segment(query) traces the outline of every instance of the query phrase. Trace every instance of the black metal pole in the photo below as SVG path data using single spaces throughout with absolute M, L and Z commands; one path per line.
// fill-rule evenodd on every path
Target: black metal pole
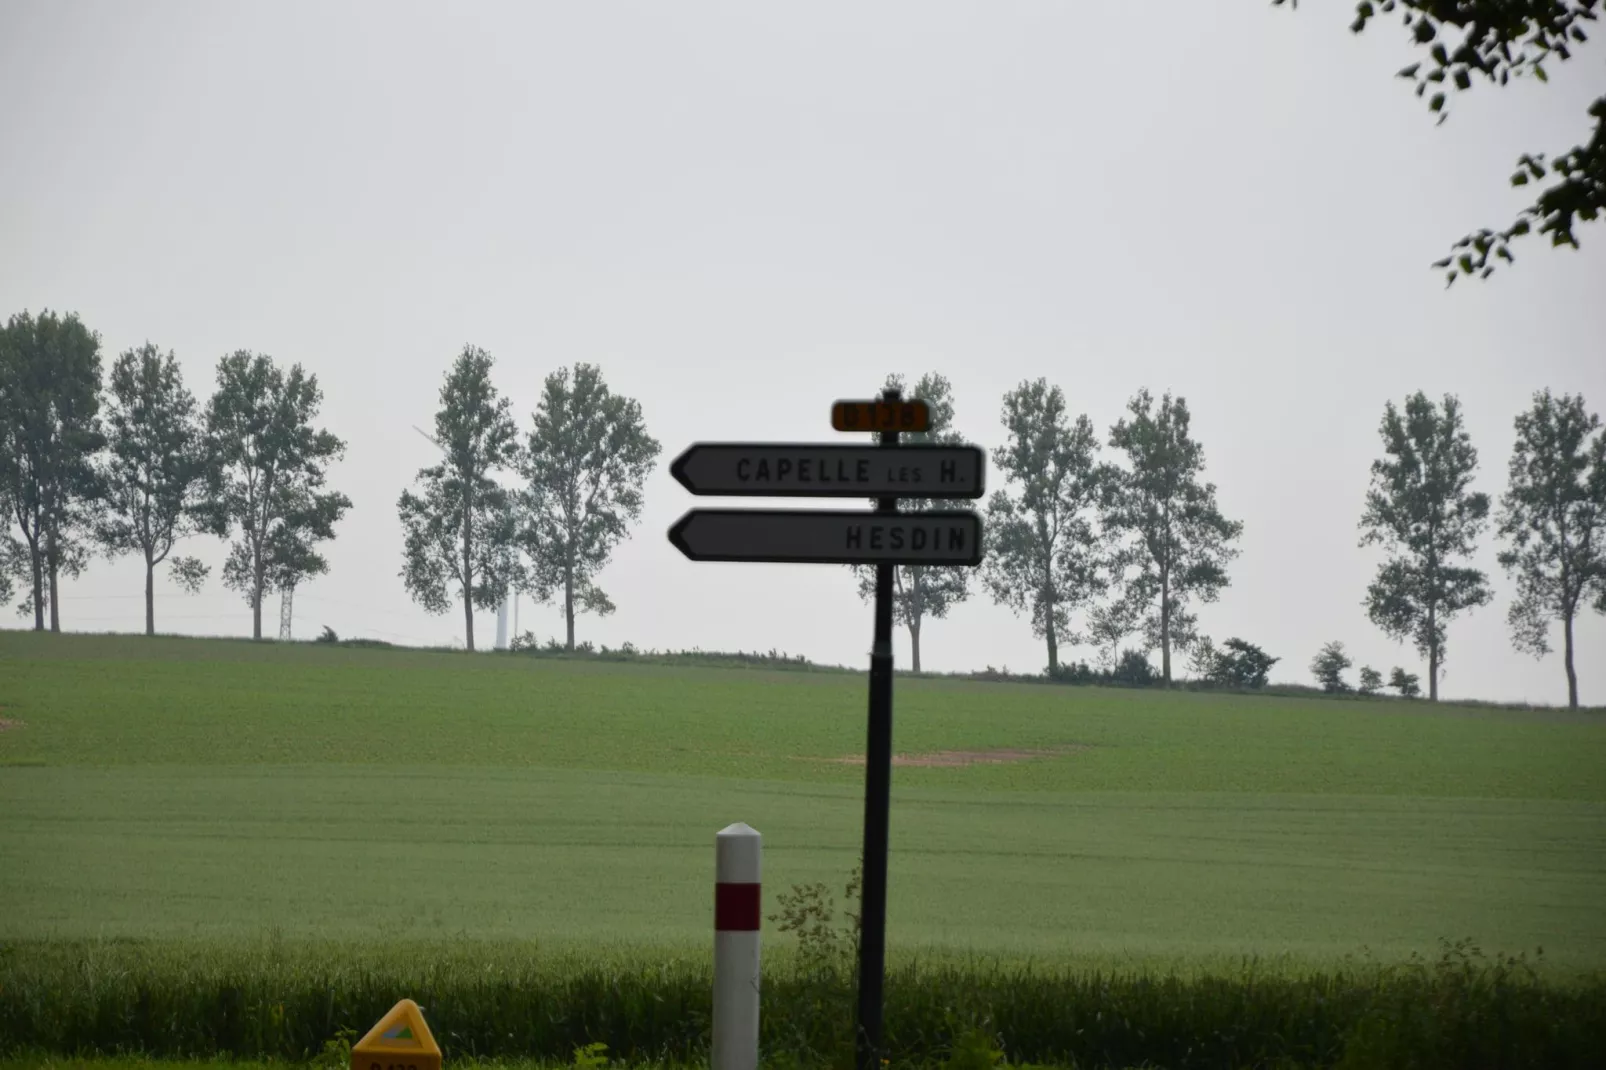
M 891 761 L 893 666 L 892 643 L 892 565 L 876 565 L 876 591 L 873 644 L 870 676 L 861 896 L 856 1048 L 858 1070 L 880 1070 L 882 1044 L 886 898 Z M 897 513 L 897 498 L 880 498 L 875 511 L 879 514 Z M 897 431 L 881 433 L 880 446 L 895 447 L 899 438 Z M 886 390 L 882 399 L 893 402 L 900 399 L 900 391 Z

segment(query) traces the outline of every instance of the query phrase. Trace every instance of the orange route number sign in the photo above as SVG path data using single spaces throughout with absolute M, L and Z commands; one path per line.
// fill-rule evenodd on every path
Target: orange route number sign
M 929 409 L 924 401 L 916 399 L 904 401 L 868 400 L 864 401 L 838 401 L 832 407 L 832 426 L 836 431 L 857 432 L 923 432 L 929 429 Z

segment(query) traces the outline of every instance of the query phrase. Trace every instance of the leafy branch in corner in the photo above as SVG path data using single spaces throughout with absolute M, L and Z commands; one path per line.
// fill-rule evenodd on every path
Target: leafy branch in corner
M 1426 50 L 1429 58 L 1406 66 L 1397 76 L 1415 81 L 1415 91 L 1442 123 L 1448 117 L 1449 89 L 1470 90 L 1476 77 L 1504 87 L 1513 78 L 1530 76 L 1547 83 L 1546 61 L 1565 62 L 1588 37 L 1584 24 L 1596 20 L 1599 0 L 1360 0 L 1350 30 L 1360 34 L 1377 15 L 1398 12 L 1415 45 Z M 1495 268 L 1494 260 L 1513 261 L 1510 241 L 1534 232 L 1549 235 L 1552 247 L 1579 247 L 1574 225 L 1594 221 L 1606 212 L 1606 95 L 1591 103 L 1586 113 L 1594 120 L 1594 132 L 1587 143 L 1550 158 L 1544 153 L 1523 154 L 1510 181 L 1516 187 L 1550 178 L 1556 179 L 1506 229 L 1480 229 L 1455 242 L 1449 255 L 1432 265 L 1446 271 L 1447 287 L 1460 275 L 1488 277 Z M 1271 0 L 1275 6 L 1297 6 L 1297 0 Z

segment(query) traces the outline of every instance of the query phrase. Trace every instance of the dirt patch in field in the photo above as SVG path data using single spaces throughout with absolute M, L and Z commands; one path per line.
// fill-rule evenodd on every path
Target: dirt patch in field
M 892 757 L 893 766 L 906 767 L 949 768 L 964 767 L 976 764 L 1009 764 L 1076 753 L 1090 749 L 1089 745 L 1077 743 L 1050 748 L 1026 749 L 953 750 L 913 754 L 897 754 Z M 864 755 L 849 755 L 838 758 L 817 759 L 837 764 L 864 765 Z
M 0 715 L 0 732 L 25 727 L 25 723 L 19 720 L 6 718 Z

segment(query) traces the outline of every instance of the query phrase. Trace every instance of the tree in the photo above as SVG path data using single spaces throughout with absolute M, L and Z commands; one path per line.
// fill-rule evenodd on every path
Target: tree
M 963 567 L 902 565 L 893 567 L 892 609 L 894 623 L 906 625 L 911 639 L 911 671 L 921 672 L 921 634 L 926 619 L 943 619 L 952 607 L 968 598 L 970 591 L 970 570 Z M 892 373 L 885 381 L 885 389 L 899 391 L 906 398 L 926 401 L 929 411 L 928 431 L 900 434 L 899 443 L 917 444 L 962 445 L 965 439 L 952 430 L 954 410 L 951 385 L 945 376 L 935 373 L 924 374 L 911 391 L 905 391 L 905 377 Z M 940 499 L 899 498 L 900 512 L 921 512 L 969 508 L 969 502 Z M 861 599 L 874 600 L 876 566 L 855 566 Z M 989 557 L 994 552 L 989 533 Z
M 1107 671 L 1115 671 L 1122 641 L 1139 628 L 1144 608 L 1133 599 L 1123 594 L 1093 607 L 1088 613 L 1088 638 L 1097 649 L 1099 666 Z M 1112 567 L 1111 576 L 1119 577 L 1122 571 L 1119 567 Z
M 1195 618 L 1186 608 L 1193 599 L 1212 603 L 1229 583 L 1225 566 L 1238 555 L 1232 544 L 1242 532 L 1242 523 L 1224 518 L 1216 504 L 1216 485 L 1199 481 L 1204 468 L 1203 448 L 1189 436 L 1190 417 L 1185 399 L 1165 394 L 1157 407 L 1146 388 L 1129 401 L 1130 420 L 1123 418 L 1110 431 L 1110 445 L 1125 452 L 1129 466 L 1112 474 L 1112 505 L 1105 523 L 1129 539 L 1125 559 L 1136 571 L 1125 579 L 1132 596 L 1145 606 L 1144 626 L 1151 644 L 1162 650 L 1161 676 L 1168 687 L 1172 682 L 1171 655 L 1173 647 L 1185 650 L 1192 641 Z
M 509 399 L 500 396 L 489 378 L 493 359 L 478 347 L 465 346 L 448 373 L 439 395 L 441 407 L 434 417 L 435 441 L 445 454 L 441 464 L 419 470 L 421 493 L 403 491 L 397 504 L 405 534 L 403 580 L 412 597 L 433 614 L 449 610 L 454 588 L 463 605 L 466 650 L 474 651 L 474 609 L 495 609 L 518 580 L 517 522 L 512 495 L 494 479 L 495 473 L 517 462 L 517 435 Z
M 1414 698 L 1420 695 L 1419 677 L 1415 674 L 1409 673 L 1400 667 L 1394 667 L 1391 673 L 1388 686 L 1397 690 L 1403 698 Z
M 0 471 L 9 517 L 20 529 L 29 593 L 23 609 L 32 611 L 36 630 L 44 630 L 47 603 L 51 631 L 60 631 L 59 590 L 61 575 L 78 576 L 89 557 L 81 536 L 91 524 L 91 509 L 98 495 L 92 457 L 103 444 L 98 417 L 101 376 L 98 335 L 86 328 L 74 313 L 61 316 L 46 310 L 36 318 L 25 312 L 11 317 L 0 336 L 0 424 L 6 428 Z
M 1311 662 L 1310 669 L 1326 693 L 1342 693 L 1351 690 L 1342 675 L 1353 665 L 1353 661 L 1346 653 L 1342 642 L 1334 641 L 1326 644 Z
M 1548 389 L 1533 396 L 1533 405 L 1515 418 L 1517 441 L 1510 460 L 1508 488 L 1502 498 L 1497 530 L 1508 546 L 1497 557 L 1504 570 L 1516 580 L 1517 592 L 1507 615 L 1515 647 L 1539 658 L 1549 653 L 1549 625 L 1561 621 L 1569 706 L 1578 707 L 1578 687 L 1574 661 L 1574 621 L 1582 603 L 1593 593 L 1597 609 L 1606 613 L 1606 436 L 1598 416 L 1588 413 L 1581 395 L 1564 395 L 1557 400 Z
M 1003 398 L 1003 421 L 1010 439 L 993 457 L 1005 477 L 1006 489 L 995 492 L 988 506 L 989 550 L 982 577 L 996 600 L 1018 612 L 1030 609 L 1034 635 L 1046 640 L 1049 675 L 1057 672 L 1059 643 L 1079 641 L 1070 631 L 1070 614 L 1102 591 L 1105 585 L 1096 519 L 1105 483 L 1104 471 L 1097 462 L 1098 443 L 1091 421 L 1084 415 L 1069 421 L 1063 392 L 1042 379 L 1023 383 Z
M 1227 686 L 1250 689 L 1260 689 L 1267 685 L 1270 668 L 1278 662 L 1279 658 L 1269 656 L 1263 649 L 1240 638 L 1234 637 L 1225 641 L 1216 653 L 1211 677 L 1213 682 Z
M 1380 672 L 1371 666 L 1366 666 L 1360 669 L 1358 692 L 1367 695 L 1373 695 L 1383 687 L 1383 678 Z
M 1389 401 L 1379 429 L 1386 456 L 1374 462 L 1361 525 L 1361 545 L 1382 545 L 1388 554 L 1364 600 L 1370 619 L 1392 638 L 1412 640 L 1418 652 L 1428 659 L 1430 700 L 1436 700 L 1448 622 L 1463 611 L 1488 603 L 1491 596 L 1483 572 L 1455 562 L 1470 555 L 1489 514 L 1488 495 L 1469 490 L 1477 465 L 1477 454 L 1465 429 L 1458 399 L 1446 394 L 1441 410 L 1420 391 L 1406 399 L 1404 415 Z
M 1401 10 L 1403 23 L 1417 46 L 1427 51 L 1429 61 L 1410 64 L 1398 76 L 1415 81 L 1417 95 L 1444 122 L 1450 83 L 1460 92 L 1471 89 L 1474 76 L 1502 86 L 1527 74 L 1547 82 L 1546 61 L 1565 62 L 1588 37 L 1582 24 L 1596 19 L 1597 0 L 1359 0 L 1351 30 L 1360 34 L 1377 14 Z M 1447 286 L 1460 275 L 1486 277 L 1495 269 L 1491 257 L 1511 262 L 1510 241 L 1534 231 L 1550 235 L 1552 247 L 1579 245 L 1574 232 L 1576 221 L 1592 221 L 1606 212 L 1606 95 L 1587 107 L 1595 127 L 1590 141 L 1548 161 L 1544 153 L 1522 155 L 1510 180 L 1514 187 L 1555 175 L 1557 179 L 1504 230 L 1481 229 L 1464 237 L 1434 267 L 1447 270 Z
M 1212 640 L 1207 636 L 1202 636 L 1196 640 L 1190 654 L 1189 668 L 1191 676 L 1197 681 L 1215 682 L 1219 654 Z
M 534 565 L 525 581 L 530 591 L 543 602 L 561 590 L 567 629 L 566 650 L 575 648 L 575 617 L 578 607 L 603 615 L 613 612 L 613 603 L 596 583 L 596 576 L 642 510 L 643 484 L 660 451 L 660 444 L 647 434 L 638 401 L 611 393 L 596 366 L 580 363 L 548 375 L 519 466 L 526 485 L 520 497 L 524 520 L 519 539 Z
M 1140 650 L 1128 649 L 1121 652 L 1110 675 L 1114 682 L 1137 686 L 1150 686 L 1156 681 L 1157 677 L 1145 653 Z
M 327 431 L 313 428 L 323 398 L 316 379 L 295 363 L 286 374 L 267 356 L 239 350 L 218 361 L 217 388 L 205 410 L 208 463 L 207 499 L 202 511 L 208 530 L 225 539 L 237 530 L 223 574 L 225 586 L 243 593 L 252 610 L 253 638 L 260 640 L 263 596 L 325 571 L 328 563 L 312 549 L 316 542 L 334 538 L 334 527 L 352 504 L 342 492 L 324 491 L 329 463 L 342 457 L 345 443 Z
M 137 552 L 145 563 L 145 632 L 154 636 L 154 576 L 156 567 L 167 560 L 178 541 L 201 529 L 196 513 L 207 481 L 204 439 L 193 395 L 185 388 L 175 356 L 149 343 L 121 354 L 112 367 L 106 401 L 107 460 L 101 467 L 102 506 L 95 527 L 95 537 L 111 556 Z M 172 574 L 189 590 L 197 588 L 209 570 L 195 558 L 175 558 Z

